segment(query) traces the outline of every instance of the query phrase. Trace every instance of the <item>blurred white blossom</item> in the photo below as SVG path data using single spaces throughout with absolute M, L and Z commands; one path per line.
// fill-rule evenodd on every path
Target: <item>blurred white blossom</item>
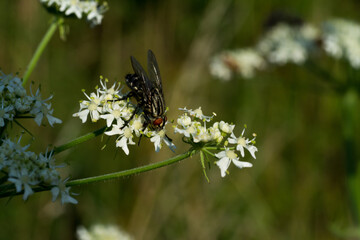
M 328 21 L 323 24 L 323 47 L 326 53 L 335 58 L 343 58 L 349 61 L 350 65 L 354 68 L 360 68 L 360 24 L 348 20 L 340 19 L 334 19 Z
M 269 30 L 263 37 L 258 44 L 257 49 L 270 63 L 282 65 L 288 63 L 301 64 L 305 62 L 310 54 L 316 47 L 316 42 L 319 38 L 320 33 L 318 29 L 313 26 L 309 24 L 305 24 L 293 26 L 284 23 L 280 23 Z
M 130 240 L 134 239 L 131 235 L 126 232 L 118 227 L 114 225 L 109 225 L 98 224 L 91 226 L 89 230 L 88 231 L 85 227 L 81 226 L 77 228 L 77 236 L 79 240 Z
M 266 63 L 262 56 L 254 49 L 247 48 L 249 49 L 240 49 L 232 51 L 226 51 L 222 52 L 214 57 L 213 58 L 210 63 L 210 73 L 214 76 L 222 80 L 230 80 L 234 73 L 240 74 L 243 78 L 252 78 L 257 70 L 261 70 L 265 68 Z
M 103 14 L 107 11 L 108 7 L 107 2 L 102 2 L 101 4 L 96 0 L 39 0 L 43 5 L 48 8 L 53 8 L 62 13 L 66 16 L 75 15 L 78 19 L 82 19 L 85 15 L 85 18 L 93 25 L 100 25 L 103 18 Z

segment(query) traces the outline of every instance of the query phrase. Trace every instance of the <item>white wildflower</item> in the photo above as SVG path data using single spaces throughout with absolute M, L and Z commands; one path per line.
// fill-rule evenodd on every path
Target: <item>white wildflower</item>
M 225 151 L 222 151 L 214 155 L 220 159 L 214 163 L 219 167 L 221 172 L 221 176 L 224 177 L 226 176 L 227 170 L 229 167 L 231 162 L 236 166 L 239 168 L 250 167 L 252 167 L 252 164 L 248 162 L 239 161 L 239 158 L 235 152 L 226 148 Z
M 254 138 L 250 140 L 244 137 L 245 128 L 244 128 L 240 137 L 238 138 L 232 133 L 229 139 L 228 138 L 229 143 L 233 144 L 237 144 L 236 149 L 236 150 L 240 151 L 242 157 L 244 157 L 245 153 L 244 152 L 244 148 L 248 150 L 253 158 L 256 159 L 255 152 L 259 151 L 258 150 L 253 144 L 255 137 Z
M 77 236 L 79 240 L 96 240 L 94 239 L 103 240 L 133 240 L 134 238 L 126 232 L 123 230 L 114 225 L 108 225 L 96 224 L 91 227 L 88 231 L 85 227 L 81 226 L 77 228 Z
M 324 23 L 323 28 L 323 46 L 326 53 L 335 58 L 344 58 L 348 60 L 350 64 L 354 68 L 360 68 L 360 24 L 351 21 L 340 19 L 334 19 Z
M 258 43 L 258 49 L 262 55 L 266 56 L 269 62 L 276 64 L 282 65 L 288 63 L 302 64 L 306 61 L 311 51 L 315 49 L 316 45 L 316 41 L 319 36 L 318 30 L 314 27 L 310 25 L 306 24 L 299 26 L 292 26 L 282 23 L 269 30 L 262 40 Z

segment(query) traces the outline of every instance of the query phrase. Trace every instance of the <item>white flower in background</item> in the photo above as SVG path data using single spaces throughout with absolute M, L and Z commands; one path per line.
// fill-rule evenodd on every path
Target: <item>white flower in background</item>
M 292 26 L 282 23 L 275 26 L 268 31 L 258 44 L 258 51 L 264 56 L 265 56 L 270 63 L 282 65 L 288 63 L 302 64 L 306 61 L 309 55 L 316 47 L 316 42 L 319 38 L 319 32 L 316 28 L 311 25 L 307 24 L 296 26 Z
M 45 186 L 52 187 L 53 201 L 60 195 L 62 203 L 76 203 L 77 201 L 70 196 L 70 188 L 65 186 L 65 182 L 62 182 L 59 172 L 56 169 L 60 167 L 55 165 L 55 160 L 52 153 L 47 151 L 44 153 L 36 154 L 33 152 L 27 150 L 30 145 L 22 146 L 20 144 L 20 138 L 17 143 L 14 142 L 9 139 L 3 139 L 0 145 L 0 170 L 9 183 L 13 183 L 15 187 L 16 192 L 24 191 L 23 198 L 25 201 L 30 195 L 34 193 L 33 188 L 40 186 L 44 187 Z
M 27 95 L 26 91 L 22 85 L 21 79 L 17 77 L 10 74 L 6 75 L 0 71 L 0 96 L 1 100 L 0 117 L 0 127 L 3 127 L 5 123 L 4 119 L 5 120 L 13 121 L 13 118 L 27 116 L 31 115 L 34 119 L 37 124 L 40 126 L 45 116 L 51 126 L 56 123 L 61 123 L 61 120 L 52 116 L 54 110 L 51 108 L 51 104 L 46 102 L 52 99 L 52 96 L 46 99 L 41 99 L 40 88 L 36 91 L 35 96 L 31 91 L 31 95 Z
M 13 120 L 14 114 L 15 116 L 14 107 L 10 105 L 11 106 L 4 107 L 4 101 L 3 99 L 2 105 L 0 111 L 0 127 L 3 127 L 5 124 L 5 120 Z
M 348 60 L 350 64 L 353 68 L 360 68 L 360 25 L 354 22 L 342 19 L 334 19 L 328 21 L 324 23 L 323 28 L 323 47 L 326 53 L 335 58 L 344 58 Z
M 236 150 L 240 151 L 242 157 L 244 157 L 245 153 L 244 154 L 244 149 L 247 149 L 250 153 L 253 158 L 256 159 L 255 152 L 259 151 L 258 150 L 253 144 L 255 139 L 255 137 L 251 140 L 248 139 L 244 137 L 245 128 L 244 128 L 240 137 L 238 138 L 232 133 L 229 139 L 228 138 L 229 143 L 234 144 L 236 144 Z
M 107 2 L 103 1 L 100 5 L 99 1 L 93 0 L 39 0 L 45 7 L 49 7 L 57 9 L 61 13 L 62 13 L 66 16 L 75 15 L 78 19 L 82 19 L 84 15 L 88 21 L 93 25 L 100 25 L 103 18 L 103 14 L 107 11 L 108 7 Z
M 79 240 L 133 240 L 134 238 L 126 232 L 120 228 L 114 225 L 107 225 L 97 224 L 90 227 L 90 230 L 87 230 L 85 227 L 81 226 L 77 228 L 77 236 Z
M 227 170 L 229 167 L 231 162 L 240 169 L 246 167 L 252 167 L 252 164 L 248 162 L 239 161 L 239 158 L 237 154 L 233 151 L 226 148 L 225 147 L 225 151 L 222 151 L 214 155 L 220 159 L 214 163 L 219 167 L 221 172 L 221 176 L 224 177 L 226 176 Z
M 61 199 L 61 203 L 63 204 L 68 203 L 76 204 L 79 202 L 74 198 L 72 197 L 70 191 L 70 187 L 66 187 L 66 182 L 67 180 L 63 181 L 59 181 L 58 185 L 52 188 L 51 191 L 53 197 L 52 201 L 55 201 L 60 195 Z
M 266 67 L 266 63 L 262 56 L 254 49 L 248 48 L 246 49 L 240 49 L 232 51 L 225 51 L 214 57 L 213 58 L 210 64 L 210 73 L 214 76 L 222 80 L 230 80 L 233 74 L 239 74 L 245 78 L 252 78 L 257 70 L 262 70 Z
M 30 185 L 32 185 L 33 186 L 38 184 L 39 182 L 35 180 L 36 179 L 32 176 L 30 176 L 34 173 L 29 173 L 29 170 L 25 168 L 23 168 L 13 174 L 9 175 L 8 181 L 14 183 L 17 192 L 19 192 L 24 189 L 23 201 L 27 199 L 29 195 L 33 194 L 33 191 Z
M 229 81 L 232 77 L 233 75 L 232 70 L 225 62 L 221 56 L 223 54 L 221 54 L 214 57 L 213 58 L 210 62 L 209 68 L 210 70 L 211 75 L 215 77 L 225 81 Z

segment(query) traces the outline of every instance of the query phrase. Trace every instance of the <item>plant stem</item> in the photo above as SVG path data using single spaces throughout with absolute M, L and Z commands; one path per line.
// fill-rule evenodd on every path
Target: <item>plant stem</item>
M 346 181 L 349 198 L 350 209 L 355 226 L 359 226 L 360 216 L 360 190 L 359 177 L 358 160 L 356 149 L 357 149 L 355 141 L 355 127 L 356 117 L 358 105 L 358 98 L 357 94 L 355 90 L 349 89 L 347 93 L 343 97 L 343 127 L 342 125 L 343 130 L 344 140 L 346 155 Z
M 38 46 L 34 54 L 27 67 L 23 77 L 23 81 L 22 85 L 25 86 L 32 72 L 36 66 L 37 63 L 40 57 L 57 28 L 62 22 L 63 20 L 62 18 L 54 17 L 53 21 L 52 22 L 44 36 Z
M 79 179 L 67 182 L 65 186 L 75 186 L 103 181 L 129 176 L 149 171 L 169 165 L 180 161 L 192 156 L 195 152 L 194 150 L 190 150 L 185 153 L 181 154 L 169 159 L 159 162 L 135 168 L 117 172 L 98 176 Z M 0 198 L 18 195 L 23 194 L 23 191 L 19 192 L 13 191 L 6 192 L 0 194 Z M 32 189 L 35 192 L 39 192 L 46 191 L 51 189 L 51 187 L 36 187 Z
M 102 181 L 109 180 L 122 177 L 129 176 L 149 171 L 169 165 L 178 162 L 187 158 L 190 157 L 193 153 L 192 151 L 188 151 L 188 152 L 181 154 L 169 159 L 159 162 L 135 168 L 117 172 L 98 176 L 81 179 L 70 181 L 65 185 L 70 186 L 75 186 L 90 183 Z
M 71 141 L 67 143 L 57 147 L 55 147 L 53 153 L 56 154 L 68 149 L 86 141 L 96 137 L 102 134 L 106 131 L 107 127 L 103 127 L 103 128 L 97 130 L 93 132 L 86 134 Z

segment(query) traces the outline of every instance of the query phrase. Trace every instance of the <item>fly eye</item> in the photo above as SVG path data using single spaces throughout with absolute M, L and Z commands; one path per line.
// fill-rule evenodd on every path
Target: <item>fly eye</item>
M 162 118 L 158 118 L 154 120 L 153 123 L 155 125 L 161 125 L 163 123 L 163 119 Z

